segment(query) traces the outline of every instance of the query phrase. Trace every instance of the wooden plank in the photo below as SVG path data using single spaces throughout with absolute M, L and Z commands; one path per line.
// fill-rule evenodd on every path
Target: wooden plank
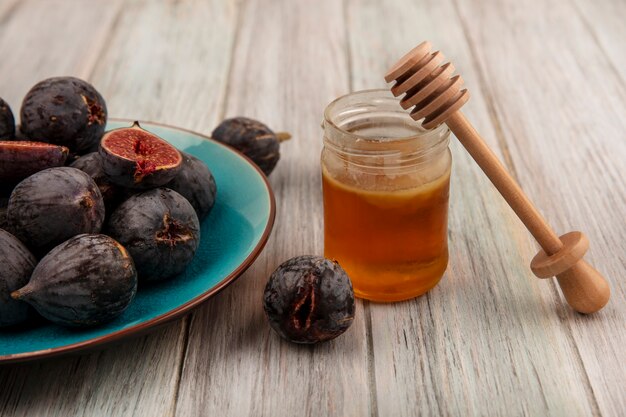
M 0 64 L 0 94 L 10 105 L 18 116 L 22 98 L 33 85 L 44 78 L 61 74 L 82 77 L 87 77 L 89 72 L 85 65 L 101 52 L 104 38 L 103 34 L 110 30 L 121 7 L 120 2 L 95 1 L 90 7 L 86 7 L 78 0 L 52 0 L 44 2 L 36 1 L 22 2 L 11 7 L 7 2 L 0 27 L 0 50 L 3 54 Z M 69 15 L 77 18 L 68 19 Z
M 277 198 L 277 217 L 273 235 L 261 257 L 242 278 L 201 309 L 192 322 L 188 349 L 180 387 L 177 416 L 217 415 L 224 416 L 265 416 L 370 415 L 370 399 L 366 330 L 362 303 L 357 304 L 357 318 L 347 333 L 334 341 L 315 347 L 297 346 L 281 340 L 268 326 L 262 308 L 262 293 L 268 276 L 283 261 L 298 254 L 322 254 L 322 214 L 319 160 L 322 132 L 319 127 L 325 105 L 348 89 L 348 69 L 346 64 L 344 22 L 341 2 L 329 0 L 317 1 L 314 8 L 306 1 L 254 0 L 246 3 L 242 11 L 240 29 L 228 94 L 226 116 L 245 115 L 262 120 L 274 128 L 293 132 L 293 139 L 282 146 L 282 159 L 270 179 Z
M 195 318 L 178 403 L 174 402 L 185 333 L 179 322 L 153 335 L 99 353 L 47 362 L 0 368 L 0 415 L 173 415 L 202 415 L 214 411 L 221 415 L 369 414 L 392 415 L 438 414 L 621 415 L 624 409 L 624 284 L 618 281 L 625 260 L 609 255 L 624 253 L 624 212 L 624 90 L 618 79 L 624 56 L 618 40 L 622 29 L 605 16 L 591 17 L 586 26 L 608 24 L 593 37 L 569 4 L 548 6 L 529 2 L 459 4 L 461 23 L 450 2 L 348 2 L 351 66 L 345 62 L 342 7 L 327 0 L 317 10 L 302 2 L 275 3 L 256 1 L 246 6 L 226 111 L 228 115 L 247 114 L 296 133 L 271 181 L 277 193 L 279 214 L 274 235 L 262 257 L 241 280 L 203 308 Z M 554 286 L 534 279 L 526 267 L 535 249 L 522 228 L 459 146 L 453 146 L 455 162 L 450 233 L 452 257 L 449 271 L 439 288 L 420 300 L 387 306 L 358 303 L 358 320 L 346 336 L 318 348 L 295 347 L 279 340 L 266 326 L 259 302 L 266 277 L 282 259 L 306 252 L 322 253 L 318 161 L 321 110 L 328 101 L 347 90 L 349 76 L 355 89 L 385 85 L 379 76 L 399 54 L 423 38 L 430 38 L 454 60 L 473 94 L 466 113 L 513 169 L 542 210 L 561 231 L 582 223 L 593 244 L 589 259 L 613 281 L 613 299 L 606 311 L 591 317 L 577 316 L 563 306 Z M 224 104 L 224 88 L 235 17 L 233 4 L 226 8 L 186 3 L 130 3 L 107 44 L 116 13 L 106 2 L 52 1 L 30 1 L 0 12 L 0 49 L 7 58 L 0 62 L 0 92 L 16 109 L 31 84 L 49 75 L 72 74 L 90 78 L 106 96 L 113 116 L 159 119 L 209 132 Z M 368 380 L 375 380 L 375 391 L 368 390 Z M 528 65 L 531 57 L 542 66 Z M 576 136 L 578 147 L 569 147 Z
M 450 259 L 449 268 L 439 286 L 425 296 L 407 302 L 390 305 L 371 304 L 371 314 L 378 413 L 384 415 L 588 415 L 596 412 L 593 396 L 587 392 L 589 388 L 568 328 L 561 323 L 553 285 L 535 279 L 529 271 L 529 262 L 535 251 L 526 231 L 492 186 L 457 142 L 453 140 L 452 147 L 454 163 L 451 194 L 449 227 Z M 354 89 L 384 87 L 383 75 L 391 64 L 420 41 L 428 39 L 452 61 L 473 95 L 465 110 L 466 114 L 498 154 L 506 161 L 511 160 L 499 117 L 493 112 L 496 104 L 476 62 L 452 3 L 448 1 L 402 2 L 363 1 L 348 1 L 348 16 Z
M 606 55 L 610 65 L 605 69 L 618 73 L 624 83 L 626 83 L 626 54 L 624 51 L 624 47 L 626 40 L 626 25 L 624 25 L 624 18 L 626 15 L 626 3 L 622 0 L 607 0 L 599 2 L 590 2 L 582 0 L 572 0 L 583 24 L 589 33 L 594 39 L 598 48 Z
M 0 369 L 0 415 L 13 417 L 48 416 L 81 416 L 99 415 L 110 416 L 143 415 L 166 415 L 172 409 L 178 375 L 176 371 L 181 356 L 184 334 L 180 324 L 174 324 L 150 336 L 123 343 L 96 353 L 47 361 L 8 366 Z
M 10 20 L 13 15 L 18 8 L 21 3 L 20 0 L 5 0 L 0 3 L 0 31 L 5 27 L 4 22 Z
M 623 181 L 626 176 L 626 144 L 624 140 L 626 103 L 626 88 L 622 78 L 611 66 L 623 57 L 623 41 L 620 49 L 613 49 L 609 57 L 569 2 L 551 2 L 548 8 L 536 2 L 494 1 L 475 2 L 458 4 L 479 64 L 484 72 L 497 103 L 496 114 L 500 120 L 520 181 L 550 221 L 562 233 L 580 227 L 589 237 L 591 246 L 587 259 L 605 274 L 612 286 L 612 299 L 604 311 L 592 316 L 577 315 L 567 308 L 561 311 L 561 326 L 570 328 L 600 413 L 606 416 L 622 416 L 626 408 L 626 399 L 623 388 L 626 381 L 625 353 L 626 333 L 623 317 L 626 313 L 626 284 L 622 278 L 626 267 L 626 225 L 623 220 L 626 195 Z
M 228 73 L 236 22 L 236 0 L 186 1 L 169 0 L 165 2 L 147 0 L 124 5 L 122 17 L 110 46 L 104 54 L 93 75 L 99 86 L 109 91 L 108 104 L 112 117 L 136 118 L 181 126 L 207 134 L 211 132 L 220 116 L 225 98 Z
M 14 53 L 9 62 L 0 62 L 0 91 L 8 91 L 12 103 L 19 103 L 19 99 L 35 81 L 53 74 L 76 74 L 90 79 L 106 98 L 111 116 L 149 118 L 191 128 L 206 129 L 214 124 L 223 100 L 235 26 L 235 3 L 194 1 L 172 2 L 142 2 L 124 3 L 123 14 L 118 14 L 120 4 L 112 6 L 108 1 L 84 3 L 77 1 L 30 2 L 21 7 L 8 23 L 9 27 L 0 41 L 0 50 Z M 187 327 L 183 322 L 177 322 L 149 336 L 121 344 L 100 352 L 75 358 L 59 359 L 48 362 L 3 367 L 0 372 L 0 415 L 14 416 L 121 415 L 173 415 Z M 109 25 L 108 33 L 99 25 Z M 83 36 L 79 36 L 86 28 L 90 31 Z M 33 28 L 32 20 L 41 23 Z

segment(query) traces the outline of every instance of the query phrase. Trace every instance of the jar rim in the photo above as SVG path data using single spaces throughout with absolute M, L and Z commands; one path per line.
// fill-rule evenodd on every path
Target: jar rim
M 324 110 L 324 123 L 328 125 L 339 133 L 355 140 L 368 141 L 366 142 L 378 143 L 383 142 L 379 139 L 362 136 L 343 128 L 333 121 L 332 112 L 336 110 L 337 106 L 350 99 L 358 96 L 377 93 L 386 94 L 378 99 L 387 99 L 399 102 L 399 99 L 393 96 L 388 89 L 372 89 L 360 90 L 348 93 L 338 97 L 329 103 Z M 440 136 L 442 141 L 446 141 L 450 133 L 449 128 L 443 123 L 438 126 L 429 130 L 424 129 L 423 132 L 413 135 L 393 137 L 392 141 L 398 143 L 412 141 L 418 139 L 429 139 L 432 137 Z M 398 105 L 398 111 L 409 114 L 408 110 L 405 111 L 402 107 Z M 422 127 L 416 121 L 417 126 Z

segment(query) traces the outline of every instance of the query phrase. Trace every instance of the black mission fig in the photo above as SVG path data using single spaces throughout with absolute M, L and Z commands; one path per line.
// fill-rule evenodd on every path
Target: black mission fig
M 330 340 L 344 333 L 353 322 L 355 311 L 354 295 L 351 281 L 339 264 L 318 256 L 299 256 L 282 263 L 271 275 L 264 292 L 264 309 L 271 327 L 283 338 L 296 343 L 310 344 Z
M 159 188 L 134 195 L 120 205 L 112 214 L 107 224 L 107 233 L 125 246 L 133 257 L 140 281 L 162 281 L 180 274 L 192 260 L 198 247 L 200 238 L 200 226 L 196 212 L 188 201 L 175 191 L 165 188 Z
M 93 148 L 101 138 L 104 132 L 107 119 L 107 109 L 105 101 L 98 91 L 90 83 L 74 77 L 54 77 L 39 82 L 28 92 L 23 101 L 21 109 L 21 121 L 20 130 L 23 135 L 35 141 L 44 141 L 68 147 L 73 152 L 81 153 Z
M 120 187 L 112 183 L 105 174 L 102 164 L 102 159 L 98 152 L 93 152 L 80 157 L 69 166 L 76 168 L 90 175 L 97 185 L 101 193 L 107 210 L 111 210 L 120 202 L 124 199 L 125 191 Z
M 204 219 L 211 210 L 215 202 L 217 189 L 215 179 L 206 164 L 197 158 L 187 153 L 181 152 L 183 157 L 183 163 L 180 172 L 165 187 L 176 191 L 188 200 L 194 208 L 200 220 Z
M 212 138 L 233 147 L 248 157 L 267 175 L 272 172 L 280 158 L 280 143 L 292 137 L 286 132 L 275 133 L 266 125 L 256 120 L 244 117 L 237 117 L 224 120 L 212 133 Z
M 89 175 L 75 168 L 67 167 L 58 167 L 44 170 L 30 176 L 17 185 L 10 196 L 7 212 L 7 218 L 9 229 L 37 255 L 43 255 L 50 249 L 73 236 L 84 233 L 99 233 L 103 223 L 105 212 L 104 203 L 97 185 Z
M 14 236 L 0 228 L 0 327 L 12 326 L 26 321 L 30 315 L 30 307 L 28 304 L 12 299 L 10 295 L 11 293 L 27 284 L 37 263 L 36 259 L 24 245 Z
M 99 234 L 95 235 L 83 234 L 74 237 L 56 247 L 40 261 L 27 285 L 12 293 L 14 299 L 25 301 L 31 305 L 45 318 L 59 325 L 70 327 L 81 327 L 96 326 L 110 321 L 123 313 L 134 298 L 137 288 L 137 276 L 132 259 L 124 247 L 110 237 Z

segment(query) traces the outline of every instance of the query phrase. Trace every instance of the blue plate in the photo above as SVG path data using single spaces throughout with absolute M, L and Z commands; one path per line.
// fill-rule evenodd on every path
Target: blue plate
M 250 160 L 231 149 L 207 137 L 186 130 L 142 121 L 141 126 L 168 141 L 178 148 L 199 158 L 207 164 L 215 177 L 217 188 L 217 199 L 214 207 L 202 224 L 200 246 L 193 261 L 184 274 L 167 282 L 140 288 L 135 299 L 126 311 L 113 322 L 96 328 L 80 330 L 64 328 L 56 325 L 44 323 L 24 330 L 0 330 L 0 363 L 24 361 L 69 353 L 122 339 L 145 332 L 157 326 L 182 316 L 230 284 L 248 268 L 259 254 L 267 241 L 273 225 L 275 213 L 275 203 L 273 194 L 265 176 Z M 107 130 L 131 125 L 131 121 L 110 121 Z

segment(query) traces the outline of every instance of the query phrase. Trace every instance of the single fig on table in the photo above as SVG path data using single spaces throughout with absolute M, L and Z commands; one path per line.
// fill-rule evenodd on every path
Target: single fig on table
M 110 321 L 123 313 L 135 296 L 137 288 L 137 276 L 132 259 L 124 247 L 110 237 L 99 234 L 93 235 L 83 234 L 74 237 L 54 248 L 37 265 L 28 284 L 10 294 L 14 299 L 24 301 L 30 304 L 45 318 L 59 325 L 71 327 L 83 327 L 99 325 Z
M 198 247 L 200 238 L 200 226 L 196 212 L 188 201 L 175 191 L 165 188 L 159 188 L 134 195 L 120 205 L 112 214 L 107 224 L 107 233 L 127 248 L 135 263 L 140 281 L 163 281 L 182 273 L 193 258 Z
M 28 92 L 23 101 L 21 109 L 21 119 L 20 132 L 31 140 L 44 141 L 68 147 L 73 152 L 81 153 L 93 147 L 100 139 L 104 132 L 107 119 L 107 109 L 105 101 L 98 91 L 90 83 L 74 77 L 54 77 L 39 82 Z
M 97 185 L 102 195 L 107 211 L 113 209 L 123 199 L 124 191 L 109 180 L 104 171 L 102 164 L 102 158 L 97 152 L 93 152 L 80 157 L 69 166 L 75 168 L 76 168 L 88 174 L 94 181 Z
M 182 165 L 182 156 L 176 148 L 161 138 L 141 128 L 137 121 L 129 128 L 121 128 L 110 131 L 105 134 L 100 143 L 99 153 L 102 158 L 103 168 L 110 181 L 121 186 L 136 189 L 149 189 L 165 185 L 177 175 Z
M 9 105 L 0 97 L 0 140 L 10 140 L 14 139 L 15 135 L 15 122 L 13 114 L 11 109 Z
M 48 168 L 63 166 L 68 156 L 69 150 L 65 147 L 42 142 L 22 141 L 0 141 L 0 183 L 7 184 L 15 184 L 33 174 Z
M 215 202 L 217 188 L 214 177 L 205 163 L 199 159 L 187 153 L 181 152 L 183 159 L 182 167 L 180 171 L 173 180 L 164 186 L 179 193 L 189 201 L 197 213 L 199 220 L 204 219 L 211 210 Z
M 67 167 L 58 167 L 44 170 L 30 176 L 17 185 L 10 196 L 7 213 L 8 224 L 11 231 L 37 255 L 42 255 L 55 246 L 73 236 L 84 233 L 99 233 L 104 219 L 105 211 L 102 196 L 96 184 L 89 175 L 75 168 Z
M 0 327 L 12 326 L 25 321 L 30 317 L 30 309 L 29 305 L 11 298 L 10 293 L 27 284 L 37 263 L 36 259 L 25 246 L 15 236 L 0 228 Z
M 354 295 L 351 281 L 339 264 L 318 256 L 299 256 L 282 263 L 271 275 L 264 292 L 264 309 L 271 327 L 283 338 L 296 343 L 310 344 L 330 340 L 344 333 L 353 322 L 355 311 Z
M 279 150 L 281 142 L 290 138 L 289 134 L 283 132 L 275 133 L 268 127 L 264 124 L 253 119 L 242 117 L 237 117 L 224 120 L 212 133 L 212 138 L 236 149 L 248 157 L 268 176 L 272 172 L 280 158 L 280 154 Z

